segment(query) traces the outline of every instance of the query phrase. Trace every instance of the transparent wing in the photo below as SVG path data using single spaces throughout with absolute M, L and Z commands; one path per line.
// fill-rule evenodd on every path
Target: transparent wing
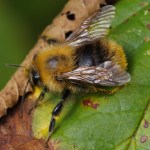
M 76 29 L 68 38 L 66 42 L 68 42 L 68 44 L 74 47 L 78 47 L 93 41 L 102 37 L 105 37 L 107 33 L 107 29 L 111 26 L 110 25 L 112 18 L 114 18 L 115 14 L 115 7 L 111 5 L 107 5 L 96 12 L 81 24 L 81 26 Z
M 97 66 L 93 66 L 89 67 L 88 66 L 80 67 L 70 72 L 64 73 L 58 78 L 62 80 L 66 80 L 79 83 L 85 83 L 97 85 L 106 86 L 119 86 L 123 85 L 127 83 L 131 80 L 131 77 L 129 73 L 128 73 L 118 65 L 113 63 L 112 61 L 105 61 L 105 62 Z

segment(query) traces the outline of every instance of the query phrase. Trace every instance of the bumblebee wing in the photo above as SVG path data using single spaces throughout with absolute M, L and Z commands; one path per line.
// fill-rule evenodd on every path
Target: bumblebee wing
M 64 73 L 61 75 L 60 79 L 63 80 L 67 80 L 71 82 L 82 83 L 86 83 L 95 85 L 106 86 L 120 86 L 125 84 L 129 82 L 131 78 L 130 74 L 128 73 L 118 65 L 113 63 L 112 61 L 104 61 L 106 62 L 99 64 L 101 65 L 96 66 L 92 66 L 90 67 L 86 66 L 84 67 L 80 67 L 70 72 Z
M 106 33 L 107 35 L 107 30 L 110 26 L 110 24 L 113 17 L 114 19 L 115 13 L 115 7 L 111 5 L 107 5 L 96 12 L 81 24 L 81 26 L 76 29 L 68 38 L 66 42 L 68 42 L 68 44 L 74 47 L 78 47 L 86 44 L 102 37 L 105 37 Z

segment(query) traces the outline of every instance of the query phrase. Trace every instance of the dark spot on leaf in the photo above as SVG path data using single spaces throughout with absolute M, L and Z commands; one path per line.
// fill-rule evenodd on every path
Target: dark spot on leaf
M 75 20 L 75 15 L 73 14 L 71 14 L 66 17 L 70 20 Z
M 149 127 L 149 122 L 146 120 L 144 120 L 144 127 L 147 128 Z
M 148 10 L 150 13 L 150 8 Z
M 58 43 L 58 41 L 54 39 L 47 39 L 47 43 L 52 44 Z
M 150 22 L 148 25 L 147 23 L 147 27 L 150 31 Z
M 98 109 L 96 108 L 100 105 L 97 103 L 96 103 L 91 106 L 95 109 Z
M 87 100 L 89 99 L 85 100 L 84 99 L 83 104 L 85 106 L 91 106 L 92 103 L 91 100 Z
M 65 38 L 67 38 L 71 35 L 73 31 L 69 31 L 65 33 Z
M 101 8 L 107 5 L 105 4 L 100 4 L 99 7 Z
M 40 39 L 42 39 L 49 44 L 54 44 L 59 42 L 55 39 L 51 39 L 44 35 L 40 37 L 42 38 Z
M 148 136 L 141 136 L 140 142 L 143 143 L 144 143 L 148 140 Z
M 109 5 L 113 5 L 119 1 L 121 0 L 106 0 L 106 3 Z
M 83 105 L 89 107 L 90 107 L 94 109 L 98 109 L 96 108 L 100 105 L 97 103 L 95 103 L 89 99 L 85 99 L 87 100 L 83 100 Z
M 70 11 L 67 11 L 66 14 L 70 14 Z
M 74 14 L 69 11 L 67 11 L 66 14 L 67 18 L 72 21 L 75 20 L 75 14 Z

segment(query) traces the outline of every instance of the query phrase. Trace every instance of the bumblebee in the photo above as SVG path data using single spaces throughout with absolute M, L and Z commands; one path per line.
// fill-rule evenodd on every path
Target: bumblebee
M 87 92 L 102 92 L 110 94 L 114 93 L 116 88 L 119 87 L 119 88 L 129 82 L 131 78 L 130 74 L 126 71 L 127 67 L 127 63 L 123 48 L 115 42 L 107 39 L 106 38 L 110 24 L 115 15 L 115 7 L 111 5 L 107 5 L 94 13 L 94 14 L 85 20 L 63 43 L 56 44 L 50 45 L 46 47 L 34 57 L 29 73 L 31 83 L 35 86 L 42 87 L 43 90 L 40 95 L 33 108 L 37 105 L 38 101 L 41 100 L 46 92 L 61 92 L 63 93 L 60 101 L 53 110 L 49 128 L 49 135 L 53 132 L 55 125 L 55 119 L 60 113 L 68 96 L 72 92 L 84 91 Z M 114 88 L 110 90 L 107 87 Z

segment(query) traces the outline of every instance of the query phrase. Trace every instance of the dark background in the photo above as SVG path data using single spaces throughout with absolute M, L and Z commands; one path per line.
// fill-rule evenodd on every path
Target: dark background
M 36 42 L 38 37 L 43 30 L 47 25 L 51 23 L 52 19 L 60 12 L 67 1 L 68 0 L 25 0 L 27 1 L 19 0 L 1 0 L 0 3 L 0 89 L 2 89 L 7 82 L 11 76 L 15 72 L 16 68 L 14 68 L 6 67 L 5 64 L 20 64 L 23 60 L 28 52 L 34 45 Z

